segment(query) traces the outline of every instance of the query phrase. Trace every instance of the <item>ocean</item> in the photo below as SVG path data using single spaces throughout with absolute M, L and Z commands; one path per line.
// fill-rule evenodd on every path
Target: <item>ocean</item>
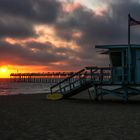
M 51 84 L 53 83 L 33 83 L 17 82 L 12 82 L 8 79 L 0 79 L 0 95 L 10 95 L 25 94 L 34 94 L 45 93 L 49 93 L 50 91 L 50 86 L 54 84 L 55 83 Z

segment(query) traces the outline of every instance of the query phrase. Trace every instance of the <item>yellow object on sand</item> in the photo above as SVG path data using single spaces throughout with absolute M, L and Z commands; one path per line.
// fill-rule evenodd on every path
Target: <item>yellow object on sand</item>
M 54 94 L 49 94 L 46 96 L 48 100 L 58 100 L 63 98 L 63 95 L 58 93 L 52 93 Z

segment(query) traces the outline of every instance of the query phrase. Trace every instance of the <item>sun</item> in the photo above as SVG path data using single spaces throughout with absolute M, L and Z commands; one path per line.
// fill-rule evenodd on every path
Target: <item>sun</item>
M 0 68 L 0 78 L 9 78 L 10 72 L 8 68 L 9 67 L 3 66 L 1 67 Z
M 7 68 L 3 67 L 2 66 L 1 71 L 2 73 L 6 73 L 7 72 Z

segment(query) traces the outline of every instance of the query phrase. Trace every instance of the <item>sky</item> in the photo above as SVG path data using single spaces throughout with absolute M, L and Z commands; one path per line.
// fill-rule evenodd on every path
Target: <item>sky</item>
M 8 77 L 9 74 L 13 72 L 36 72 L 59 71 L 76 71 L 86 66 L 90 66 L 94 65 L 103 66 L 109 64 L 107 56 L 100 55 L 97 49 L 95 49 L 95 45 L 112 44 L 127 44 L 128 14 L 129 12 L 134 19 L 140 20 L 140 0 L 21 0 L 0 0 L 0 77 Z M 136 26 L 131 31 L 131 42 L 136 44 L 140 43 L 140 27 Z

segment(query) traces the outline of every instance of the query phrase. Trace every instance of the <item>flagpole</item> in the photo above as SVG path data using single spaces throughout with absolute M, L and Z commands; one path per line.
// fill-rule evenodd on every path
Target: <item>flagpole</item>
M 130 14 L 128 14 L 128 80 L 130 83 L 131 79 L 131 50 L 130 37 Z
M 140 21 L 136 20 L 131 17 L 130 12 L 128 15 L 128 51 L 127 49 L 128 55 L 128 60 L 127 58 L 128 62 L 127 65 L 128 63 L 128 81 L 130 82 L 133 80 L 132 77 L 133 79 L 132 74 L 132 56 L 131 52 L 132 54 L 131 49 L 131 26 L 138 25 L 140 25 Z
M 130 45 L 130 14 L 128 14 L 128 45 Z

